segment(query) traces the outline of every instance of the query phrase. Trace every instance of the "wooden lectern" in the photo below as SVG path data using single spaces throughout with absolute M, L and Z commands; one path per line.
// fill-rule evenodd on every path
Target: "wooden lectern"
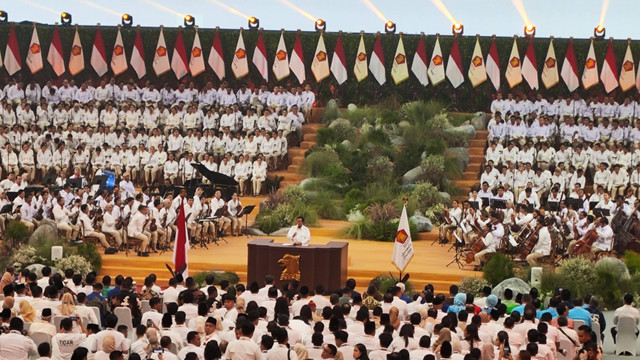
M 279 289 L 291 279 L 299 280 L 301 285 L 307 285 L 311 290 L 317 285 L 321 284 L 328 290 L 336 290 L 343 287 L 347 278 L 348 242 L 330 242 L 325 245 L 313 244 L 306 246 L 288 246 L 281 243 L 274 243 L 272 239 L 254 239 L 248 243 L 248 262 L 247 285 L 256 280 L 262 287 L 265 275 L 272 275 L 276 279 L 275 284 Z

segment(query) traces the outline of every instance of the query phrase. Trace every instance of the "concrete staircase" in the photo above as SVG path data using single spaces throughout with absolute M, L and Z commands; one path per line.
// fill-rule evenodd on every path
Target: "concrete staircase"
M 303 139 L 299 147 L 292 147 L 288 149 L 289 165 L 287 169 L 288 170 L 271 172 L 268 176 L 270 177 L 277 176 L 281 176 L 284 178 L 281 184 L 281 188 L 294 184 L 298 184 L 307 177 L 299 172 L 305 157 L 303 154 L 316 144 L 317 130 L 325 125 L 316 121 L 303 125 L 302 130 Z
M 458 195 L 453 198 L 457 200 L 463 200 L 468 199 L 468 194 L 472 186 L 477 186 L 479 183 L 479 176 L 484 160 L 486 144 L 486 139 L 488 135 L 488 130 L 477 130 L 474 138 L 469 141 L 468 151 L 470 156 L 470 161 L 460 179 L 453 181 L 458 191 Z

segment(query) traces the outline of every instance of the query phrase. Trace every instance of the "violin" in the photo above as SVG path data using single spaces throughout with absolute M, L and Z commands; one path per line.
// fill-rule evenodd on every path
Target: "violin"
M 493 223 L 490 223 L 479 233 L 474 242 L 471 246 L 471 250 L 467 256 L 465 260 L 467 264 L 472 263 L 476 254 L 481 251 L 484 247 L 484 243 L 483 241 L 485 236 L 490 232 L 493 227 Z

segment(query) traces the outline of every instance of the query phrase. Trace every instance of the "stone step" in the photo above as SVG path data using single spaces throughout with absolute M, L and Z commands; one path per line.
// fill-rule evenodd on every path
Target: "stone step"
M 299 173 L 300 169 L 300 165 L 298 164 L 292 164 L 287 167 L 287 172 L 292 173 Z
M 469 141 L 469 146 L 472 147 L 484 147 L 486 144 L 486 140 L 484 139 L 480 139 L 474 138 Z
M 316 144 L 315 141 L 302 141 L 300 144 L 300 148 L 303 149 L 309 149 Z
M 288 149 L 288 153 L 289 157 L 293 157 L 301 155 L 301 156 L 305 156 L 304 155 L 307 150 L 296 147 L 294 148 L 290 148 Z

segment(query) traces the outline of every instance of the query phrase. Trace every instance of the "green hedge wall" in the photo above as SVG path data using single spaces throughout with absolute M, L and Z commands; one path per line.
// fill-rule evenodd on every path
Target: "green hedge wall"
M 344 33 L 343 38 L 349 78 L 344 84 L 338 85 L 333 75 L 317 84 L 310 69 L 319 34 L 314 32 L 303 32 L 301 36 L 308 81 L 316 91 L 320 105 L 332 98 L 338 98 L 343 107 L 349 103 L 364 104 L 375 103 L 390 96 L 395 96 L 399 102 L 421 99 L 437 98 L 450 103 L 452 110 L 466 111 L 487 110 L 496 91 L 489 80 L 474 89 L 466 77 L 476 38 L 472 35 L 459 38 L 460 51 L 463 59 L 465 82 L 456 90 L 446 81 L 436 86 L 423 87 L 413 75 L 407 80 L 396 86 L 390 76 L 392 62 L 399 36 L 382 34 L 382 41 L 387 72 L 387 82 L 381 87 L 371 74 L 359 84 L 352 73 L 360 35 L 356 33 Z M 32 34 L 33 25 L 29 23 L 14 24 L 20 47 L 20 54 L 23 60 L 23 69 L 15 75 L 25 81 L 35 80 L 41 82 L 56 77 L 46 59 L 54 27 L 49 25 L 38 25 L 38 32 L 43 51 L 45 68 L 32 76 L 24 61 Z M 240 82 L 258 85 L 264 82 L 251 61 L 259 32 L 245 30 L 243 34 L 250 65 L 250 74 L 239 81 L 234 78 L 230 67 L 238 36 L 239 30 L 219 30 L 224 51 L 227 79 L 233 87 Z M 159 27 L 141 29 L 145 50 L 147 73 L 145 77 L 158 84 L 177 81 L 172 71 L 157 78 L 152 69 L 153 57 L 159 34 Z M 535 94 L 524 81 L 513 89 L 509 89 L 504 74 L 513 40 L 512 36 L 496 38 L 500 61 L 502 90 L 529 95 Z M 269 64 L 269 85 L 279 84 L 286 86 L 297 85 L 297 80 L 293 74 L 276 83 L 271 68 L 280 35 L 280 31 L 264 31 L 264 36 Z M 96 26 L 80 26 L 80 36 L 85 56 L 86 69 L 75 77 L 79 81 L 97 76 L 89 64 Z M 574 40 L 579 73 L 581 77 L 590 41 L 586 39 Z M 59 26 L 65 60 L 67 64 L 74 33 L 74 27 Z M 116 35 L 117 27 L 102 27 L 102 33 L 109 63 Z M 534 40 L 538 68 L 541 73 L 549 42 L 548 38 Z M 199 33 L 206 62 L 210 52 L 215 29 L 200 29 Z M 405 35 L 403 39 L 410 68 L 420 35 Z M 121 29 L 128 59 L 130 58 L 136 31 L 135 27 Z M 569 40 L 556 38 L 554 44 L 560 71 Z M 602 67 L 608 41 L 594 41 L 599 71 Z M 614 41 L 614 49 L 619 70 L 626 50 L 627 40 Z M 548 90 L 541 90 L 545 96 L 565 95 L 569 92 L 561 79 L 559 84 Z M 171 56 L 177 33 L 177 28 L 164 28 L 167 46 Z M 219 82 L 212 70 L 206 64 L 207 70 L 193 79 L 199 83 L 210 81 Z M 326 33 L 324 39 L 331 59 L 339 33 Z M 10 25 L 4 23 L 0 28 L 0 52 L 4 54 Z M 453 40 L 453 36 L 441 36 L 440 41 L 444 57 L 448 58 Z M 182 29 L 186 47 L 190 51 L 195 33 L 195 29 Z M 583 96 L 604 94 L 602 84 L 585 91 L 581 87 L 577 92 Z M 296 35 L 296 31 L 289 31 L 284 34 L 288 50 L 292 50 Z M 128 71 L 118 77 L 118 81 L 137 80 L 135 73 L 130 66 Z M 425 36 L 427 56 L 431 56 L 436 36 Z M 368 56 L 372 51 L 375 34 L 364 34 Z M 485 59 L 491 42 L 491 37 L 481 37 L 480 41 Z M 522 58 L 528 45 L 528 40 L 518 38 L 518 46 Z M 634 40 L 631 45 L 635 61 L 640 55 L 640 43 Z M 625 95 L 617 88 L 614 92 L 619 101 L 627 95 L 637 95 L 637 90 L 632 89 Z M 7 72 L 3 68 L 0 72 L 6 82 Z M 191 81 L 190 74 L 182 81 Z M 61 77 L 69 78 L 68 72 Z

